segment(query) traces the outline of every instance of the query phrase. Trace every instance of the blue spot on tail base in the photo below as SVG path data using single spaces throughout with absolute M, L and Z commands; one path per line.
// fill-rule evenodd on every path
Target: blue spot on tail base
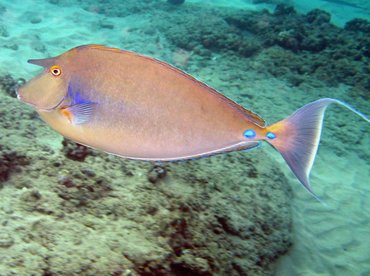
M 266 135 L 267 138 L 272 140 L 273 139 L 277 138 L 276 137 L 276 134 L 272 132 L 268 132 Z
M 254 130 L 250 129 L 246 130 L 243 134 L 246 138 L 254 138 L 256 136 L 256 132 Z

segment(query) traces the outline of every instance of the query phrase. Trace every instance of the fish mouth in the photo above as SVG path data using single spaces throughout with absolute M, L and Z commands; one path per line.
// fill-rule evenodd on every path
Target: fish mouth
M 23 99 L 22 97 L 18 92 L 17 90 L 16 95 L 17 93 L 17 99 L 23 103 L 24 103 L 31 106 L 36 109 L 38 109 L 37 106 Z
M 23 99 L 25 98 L 22 98 L 21 94 L 20 94 L 18 89 L 16 89 L 16 93 L 17 99 L 23 103 L 25 103 L 35 108 L 37 107 L 31 103 L 28 102 Z
M 50 112 L 60 107 L 66 98 L 68 96 L 64 96 L 54 107 L 48 108 L 35 108 L 38 110 L 43 111 Z
M 19 93 L 19 88 L 16 88 L 16 92 L 15 90 L 17 98 L 17 99 L 22 102 L 30 105 L 34 107 L 35 107 L 34 105 L 28 102 L 23 99 L 20 92 Z

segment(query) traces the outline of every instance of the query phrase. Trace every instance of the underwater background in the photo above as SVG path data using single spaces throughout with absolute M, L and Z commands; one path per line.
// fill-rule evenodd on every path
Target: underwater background
M 35 111 L 16 99 L 15 89 L 37 74 L 40 69 L 27 63 L 28 59 L 56 56 L 76 46 L 93 43 L 107 45 L 141 53 L 163 60 L 187 72 L 263 118 L 269 123 L 281 120 L 306 103 L 324 97 L 340 99 L 366 114 L 370 114 L 370 2 L 366 0 L 313 0 L 309 1 L 239 0 L 227 1 L 175 0 L 67 1 L 57 0 L 0 0 L 0 275 L 365 275 L 370 275 L 370 140 L 368 123 L 344 108 L 331 106 L 326 113 L 320 148 L 311 175 L 312 188 L 324 203 L 317 201 L 301 187 L 278 152 L 266 144 L 249 152 L 235 152 L 192 161 L 156 164 L 126 160 L 81 146 L 65 139 L 42 122 Z

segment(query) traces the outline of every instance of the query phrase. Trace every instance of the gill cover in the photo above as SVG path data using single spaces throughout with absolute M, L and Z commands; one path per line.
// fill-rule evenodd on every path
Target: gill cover
M 53 75 L 50 69 L 59 62 L 56 58 L 49 58 L 45 59 L 34 59 L 28 60 L 29 63 L 44 67 L 44 69 L 41 74 L 32 79 L 23 86 L 18 90 L 18 96 L 20 100 L 33 106 L 39 110 L 52 110 L 59 106 L 64 99 L 67 93 L 67 87 L 68 89 L 66 74 L 62 73 L 57 76 Z M 63 69 L 61 65 L 60 68 L 63 72 Z

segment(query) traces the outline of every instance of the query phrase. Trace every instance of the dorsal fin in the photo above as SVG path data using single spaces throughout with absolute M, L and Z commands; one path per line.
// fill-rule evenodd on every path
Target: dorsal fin
M 235 108 L 243 114 L 245 118 L 261 127 L 265 127 L 266 125 L 265 121 L 258 115 L 255 113 L 251 111 L 246 109 L 240 105 L 232 101 L 218 92 L 216 90 L 216 92 L 224 98 L 224 100 L 228 102 L 228 104 L 229 104 Z
M 86 45 L 82 45 L 74 48 L 79 50 L 87 48 L 90 49 L 96 49 L 101 50 L 114 52 L 118 53 L 122 52 L 126 52 L 127 51 L 118 48 L 110 47 L 104 45 L 96 44 L 88 44 Z

